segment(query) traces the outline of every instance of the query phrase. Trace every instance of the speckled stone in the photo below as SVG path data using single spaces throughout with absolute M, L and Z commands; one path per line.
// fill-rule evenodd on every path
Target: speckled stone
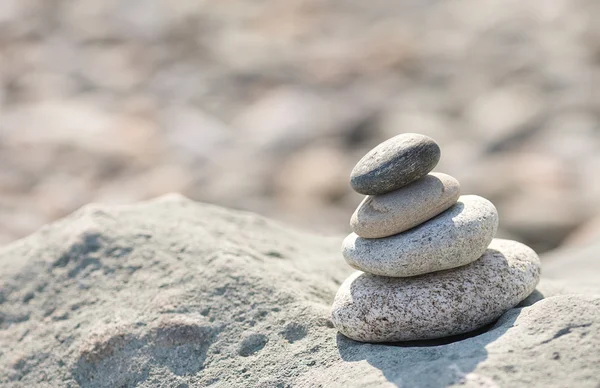
M 446 174 L 438 173 L 432 173 L 404 187 L 389 193 L 366 197 L 353 214 L 350 224 L 353 231 L 362 238 L 380 238 L 392 236 L 412 228 L 438 215 L 456 203 L 460 195 L 460 185 L 456 179 Z
M 370 195 L 384 194 L 398 189 L 426 175 L 437 165 L 441 155 L 440 149 L 436 142 L 429 137 L 420 134 L 406 133 L 392 138 L 380 144 L 364 156 L 353 169 L 350 182 L 353 189 L 361 194 Z
M 473 195 L 460 196 L 456 204 L 436 217 L 408 231 L 389 237 L 377 239 L 365 239 L 352 232 L 344 241 L 342 248 L 343 254 L 348 264 L 359 270 L 381 276 L 402 277 L 413 276 L 457 267 L 468 264 L 481 256 L 495 235 L 498 227 L 498 213 L 493 204 L 485 198 Z
M 495 239 L 482 257 L 471 264 L 454 269 L 408 278 L 396 278 L 384 277 L 358 272 L 350 276 L 342 285 L 333 301 L 332 316 L 333 325 L 344 335 L 354 340 L 366 342 L 388 342 L 430 339 L 466 333 L 486 325 L 496 320 L 505 312 L 519 303 L 534 291 L 540 277 L 540 262 L 538 256 L 531 248 L 514 241 Z

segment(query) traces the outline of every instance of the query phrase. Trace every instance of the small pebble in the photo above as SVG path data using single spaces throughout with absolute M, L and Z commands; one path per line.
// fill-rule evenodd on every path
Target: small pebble
M 385 194 L 366 197 L 356 210 L 351 219 L 351 228 L 359 236 L 365 238 L 379 238 L 388 237 L 408 230 L 438 215 L 456 203 L 460 195 L 460 185 L 456 179 L 446 174 L 438 173 L 432 173 L 398 190 Z
M 411 133 L 399 135 L 380 144 L 364 156 L 353 169 L 350 181 L 352 188 L 359 193 L 367 195 L 373 195 L 384 194 L 398 189 L 428 174 L 437 164 L 441 155 L 440 148 L 434 140 L 427 136 Z

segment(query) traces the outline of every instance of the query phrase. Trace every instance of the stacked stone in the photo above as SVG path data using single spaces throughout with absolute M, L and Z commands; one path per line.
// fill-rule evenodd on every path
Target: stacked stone
M 343 254 L 348 264 L 359 270 L 343 283 L 335 298 L 332 311 L 332 322 L 341 333 L 355 340 L 366 342 L 387 342 L 431 339 L 466 333 L 492 323 L 508 310 L 517 305 L 533 292 L 539 280 L 540 262 L 536 253 L 528 247 L 515 241 L 494 239 L 498 226 L 498 214 L 494 205 L 486 199 L 475 195 L 460 195 L 460 183 L 449 175 L 431 172 L 440 159 L 440 148 L 432 138 L 417 134 L 401 134 L 379 145 L 362 158 L 351 173 L 351 185 L 355 191 L 367 195 L 350 219 L 353 232 L 343 242 Z

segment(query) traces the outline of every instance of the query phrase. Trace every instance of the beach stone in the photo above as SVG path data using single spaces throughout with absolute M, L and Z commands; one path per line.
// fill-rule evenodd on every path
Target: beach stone
M 498 214 L 494 205 L 486 199 L 475 195 L 467 195 L 460 197 L 454 206 L 432 219 L 410 230 L 390 237 L 375 239 L 365 239 L 352 232 L 344 241 L 342 248 L 344 257 L 349 265 L 359 270 L 380 276 L 401 277 L 413 276 L 458 267 L 474 261 L 483 254 L 495 235 L 498 227 Z
M 410 229 L 438 215 L 456 203 L 460 195 L 460 183 L 454 178 L 444 173 L 432 173 L 404 187 L 389 193 L 373 196 L 367 196 L 353 214 L 350 224 L 354 233 L 364 238 L 380 238 L 392 236 Z
M 540 260 L 532 249 L 515 241 L 495 239 L 482 257 L 471 264 L 450 270 L 408 278 L 396 278 L 377 276 L 361 272 L 354 273 L 341 286 L 333 302 L 332 322 L 342 334 L 357 341 L 368 342 L 389 342 L 431 339 L 466 333 L 492 323 L 507 311 L 520 303 L 534 291 L 540 276 Z
M 407 133 L 392 138 L 380 144 L 364 156 L 353 169 L 350 182 L 353 189 L 359 193 L 367 195 L 373 195 L 384 194 L 398 189 L 426 175 L 437 165 L 441 155 L 440 148 L 432 138 L 421 134 Z

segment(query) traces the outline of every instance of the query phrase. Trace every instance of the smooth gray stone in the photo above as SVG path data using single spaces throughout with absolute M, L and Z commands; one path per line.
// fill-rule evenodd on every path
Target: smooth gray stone
M 533 292 L 539 280 L 540 272 L 540 260 L 532 249 L 515 241 L 495 239 L 482 257 L 469 265 L 445 271 L 409 278 L 391 278 L 357 272 L 349 277 L 341 286 L 334 300 L 332 311 L 332 320 L 336 328 L 347 337 L 364 342 L 388 342 L 432 339 L 466 333 L 491 323 L 508 310 L 521 302 Z
M 434 140 L 424 135 L 409 133 L 405 133 L 394 137 L 380 144 L 364 156 L 357 164 L 352 171 L 350 181 L 352 188 L 359 193 L 367 195 L 373 195 L 384 194 L 398 189 L 426 175 L 437 165 L 441 155 L 440 148 Z
M 438 215 L 455 204 L 460 196 L 460 185 L 456 179 L 446 174 L 438 173 L 432 173 L 404 187 L 392 192 L 380 195 L 367 196 L 358 207 L 351 218 L 350 224 L 353 231 L 362 238 L 380 238 L 392 236 L 410 229 Z
M 389 237 L 377 239 L 365 239 L 352 232 L 344 241 L 342 247 L 343 255 L 349 265 L 359 270 L 377 275 L 395 277 L 408 277 L 457 267 L 468 264 L 481 256 L 495 235 L 498 227 L 498 213 L 493 204 L 485 198 L 472 195 L 460 196 L 456 204 L 436 217 L 408 231 Z

